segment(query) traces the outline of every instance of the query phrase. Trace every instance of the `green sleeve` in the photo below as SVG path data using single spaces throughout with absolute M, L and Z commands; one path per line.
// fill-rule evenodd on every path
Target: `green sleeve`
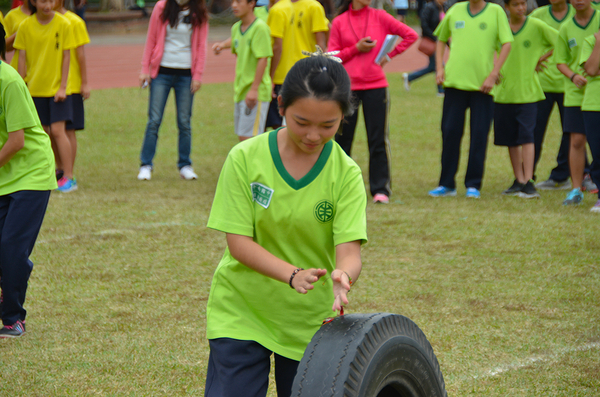
M 266 24 L 260 24 L 257 28 L 257 30 L 252 42 L 252 47 L 251 49 L 254 56 L 259 59 L 262 58 L 268 58 L 273 56 L 272 46 L 271 45 L 270 30 Z
M 510 28 L 507 17 L 501 7 L 498 6 L 498 12 L 497 10 L 498 20 L 498 40 L 502 45 L 507 43 L 514 42 L 514 37 Z
M 568 44 L 567 33 L 566 25 L 564 25 L 560 28 L 557 40 L 555 44 L 554 54 L 555 62 L 558 64 L 569 64 L 571 56 Z
M 596 41 L 594 37 L 595 36 L 590 36 L 584 41 L 581 52 L 579 61 L 579 65 L 583 66 L 587 61 L 591 55 L 592 52 Z
M 20 79 L 16 79 L 7 83 L 2 92 L 3 100 L 3 105 L 5 114 L 6 128 L 6 132 L 12 132 L 33 127 L 40 124 L 37 114 L 33 112 L 28 99 L 30 95 L 25 83 Z M 8 64 L 3 63 L 1 67 L 7 67 Z
M 366 193 L 363 179 L 359 168 L 355 167 L 347 174 L 341 189 L 342 193 L 336 205 L 336 212 L 333 225 L 334 241 L 334 245 L 338 245 L 343 243 L 360 240 L 362 245 L 367 241 L 366 226 Z
M 213 203 L 208 222 L 208 227 L 222 232 L 254 237 L 254 209 L 250 184 L 248 182 L 245 157 L 243 152 L 238 147 L 234 147 L 230 152 L 224 164 L 219 178 Z
M 450 26 L 450 22 L 452 14 L 450 9 L 444 18 L 438 25 L 433 34 L 433 35 L 437 37 L 439 41 L 447 42 L 451 36 Z

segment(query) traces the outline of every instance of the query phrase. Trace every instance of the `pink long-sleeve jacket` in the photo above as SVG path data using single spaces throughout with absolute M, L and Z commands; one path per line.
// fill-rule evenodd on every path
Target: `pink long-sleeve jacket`
M 165 41 L 168 21 L 163 22 L 161 16 L 166 4 L 166 0 L 161 0 L 156 3 L 151 16 L 149 24 L 147 37 L 142 60 L 142 74 L 150 74 L 151 78 L 156 78 L 158 73 L 164 50 Z M 199 26 L 193 27 L 191 41 L 192 67 L 191 72 L 192 76 L 192 80 L 201 81 L 205 66 L 206 61 L 208 30 L 208 22 L 207 20 Z
M 351 3 L 349 10 L 336 17 L 332 24 L 328 46 L 328 51 L 341 51 L 337 56 L 342 59 L 343 64 L 351 79 L 352 90 L 366 90 L 387 87 L 388 83 L 382 67 L 377 65 L 374 61 L 384 41 L 387 34 L 399 35 L 402 39 L 398 45 L 387 55 L 391 58 L 403 52 L 418 39 L 417 33 L 411 28 L 395 19 L 385 11 L 366 7 L 357 11 L 353 10 Z M 356 45 L 359 40 L 368 36 L 377 42 L 376 46 L 370 51 L 366 53 L 359 52 Z

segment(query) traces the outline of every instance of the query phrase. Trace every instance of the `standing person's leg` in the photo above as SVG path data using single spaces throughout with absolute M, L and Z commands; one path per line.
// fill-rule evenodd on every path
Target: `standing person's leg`
M 564 131 L 570 134 L 569 157 L 569 165 L 573 190 L 569 192 L 566 198 L 563 202 L 564 205 L 576 205 L 581 203 L 583 199 L 582 186 L 584 175 L 586 148 L 585 126 L 583 120 L 583 115 L 579 107 L 565 107 Z
M 518 105 L 516 109 L 517 114 L 516 114 L 518 125 L 518 142 L 522 147 L 521 154 L 522 152 L 523 171 L 526 182 L 533 180 L 535 153 L 535 140 L 534 135 L 536 120 L 537 110 L 539 102 Z
M 461 141 L 464 133 L 465 115 L 469 102 L 470 92 L 459 90 L 452 88 L 447 88 L 444 100 L 441 126 L 442 138 L 441 175 L 440 174 L 439 186 L 454 190 L 456 187 L 455 178 L 458 168 L 460 157 L 460 151 Z
M 275 375 L 277 394 L 278 397 L 287 397 L 291 396 L 293 381 L 297 372 L 299 361 L 297 361 L 275 354 Z
M 192 80 L 191 76 L 176 76 L 173 86 L 174 87 L 177 113 L 177 122 L 179 134 L 178 137 L 178 162 L 177 166 L 179 170 L 192 164 L 190 157 L 192 136 L 191 129 L 191 119 L 194 95 L 191 92 L 191 84 Z M 197 179 L 195 178 L 184 178 L 187 179 Z
M 349 156 L 351 156 L 351 150 L 357 122 L 358 116 L 358 112 L 361 100 L 361 91 L 353 91 L 353 96 L 355 97 L 357 106 L 353 114 L 347 117 L 345 117 L 341 124 L 342 124 L 342 129 L 341 133 L 336 134 L 335 139 L 336 141 L 346 153 Z
M 429 62 L 427 66 L 421 69 L 411 73 L 407 75 L 407 79 L 409 83 L 429 73 L 435 72 L 436 70 L 435 55 L 434 53 L 433 55 L 429 57 Z
M 488 137 L 493 116 L 493 109 L 494 105 L 492 96 L 478 92 L 472 92 L 469 101 L 470 111 L 470 142 L 469 157 L 465 181 L 466 189 L 470 188 L 481 189 L 484 171 Z
M 590 169 L 590 173 L 592 180 L 596 185 L 600 186 L 600 112 L 586 111 L 583 114 L 587 140 L 591 150 L 593 159 Z M 600 193 L 599 193 L 597 202 L 591 210 L 593 212 L 600 212 Z
M 1 277 L 0 281 L 3 294 L 2 313 L 2 321 L 5 326 L 11 326 L 19 321 L 24 322 L 26 317 L 26 311 L 23 306 L 25 301 L 28 281 L 33 267 L 33 263 L 29 259 L 35 244 L 46 210 L 51 191 L 19 191 L 0 198 L 0 269 Z M 1 331 L 0 336 L 20 336 L 18 335 L 2 335 L 6 332 Z
M 536 167 L 542 152 L 543 143 L 549 119 L 551 115 L 554 105 L 554 98 L 551 93 L 545 93 L 546 98 L 538 103 L 536 118 L 536 123 L 534 133 L 534 145 L 535 149 L 534 168 Z
M 209 339 L 210 353 L 205 388 L 205 397 L 237 397 L 241 396 L 254 397 L 265 397 L 268 389 L 270 365 L 270 357 L 272 352 L 254 341 L 246 341 L 227 338 Z
M 388 118 L 390 102 L 387 88 L 374 89 L 362 91 L 362 95 L 363 113 L 365 121 L 369 151 L 369 176 L 370 190 L 372 195 L 383 194 L 389 197 L 391 194 L 391 158 L 389 138 L 389 129 Z
M 159 128 L 161 124 L 165 106 L 170 91 L 173 86 L 173 81 L 176 76 L 164 75 L 160 74 L 150 82 L 150 94 L 148 112 L 148 120 L 141 152 L 140 156 L 141 166 L 152 166 L 157 144 Z
M 569 158 L 570 134 L 564 132 L 565 111 L 564 102 L 564 94 L 560 93 L 558 94 L 553 94 L 556 103 L 558 107 L 561 124 L 562 133 L 561 142 L 556 160 L 557 164 L 555 168 L 553 168 L 550 174 L 549 179 L 556 181 L 566 181 L 568 184 L 568 180 L 570 177 Z M 567 185 L 562 188 L 567 190 L 571 185 Z

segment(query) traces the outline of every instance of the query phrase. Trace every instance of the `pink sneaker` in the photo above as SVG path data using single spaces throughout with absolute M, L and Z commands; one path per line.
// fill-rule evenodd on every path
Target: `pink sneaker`
M 383 204 L 388 204 L 389 202 L 389 198 L 388 196 L 384 194 L 378 193 L 379 194 L 375 194 L 373 198 L 373 203 L 378 204 L 378 203 Z

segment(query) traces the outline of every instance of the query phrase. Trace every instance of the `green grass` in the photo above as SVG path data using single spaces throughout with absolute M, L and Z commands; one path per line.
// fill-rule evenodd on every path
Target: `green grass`
M 205 332 L 205 312 L 211 277 L 225 246 L 224 236 L 205 227 L 219 171 L 229 149 L 237 142 L 232 125 L 232 85 L 204 85 L 194 104 L 192 157 L 199 181 L 181 181 L 176 168 L 176 132 L 172 99 L 168 106 L 161 131 L 153 178 L 150 182 L 137 182 L 138 157 L 146 121 L 147 93 L 137 89 L 97 90 L 86 105 L 88 129 L 80 134 L 76 173 L 81 190 L 70 194 L 54 193 L 32 259 L 35 264 L 26 299 L 28 334 L 19 340 L 0 340 L 0 395 L 55 396 L 179 396 L 202 395 L 208 354 Z M 599 292 L 600 218 L 588 212 L 596 198 L 586 194 L 583 206 L 563 208 L 564 192 L 542 192 L 542 199 L 527 201 L 498 194 L 513 181 L 507 151 L 490 145 L 481 201 L 466 200 L 463 183 L 467 154 L 461 158 L 457 198 L 433 199 L 426 196 L 439 178 L 441 99 L 436 97 L 432 75 L 414 83 L 410 93 L 403 92 L 400 75 L 390 75 L 394 195 L 389 206 L 367 205 L 369 243 L 363 249 L 364 272 L 352 292 L 348 312 L 394 312 L 410 317 L 424 330 L 436 352 L 451 396 L 597 396 L 600 392 L 600 307 Z M 537 175 L 547 178 L 559 143 L 558 119 L 554 115 Z M 361 127 L 354 150 L 358 164 L 367 171 L 365 135 Z

